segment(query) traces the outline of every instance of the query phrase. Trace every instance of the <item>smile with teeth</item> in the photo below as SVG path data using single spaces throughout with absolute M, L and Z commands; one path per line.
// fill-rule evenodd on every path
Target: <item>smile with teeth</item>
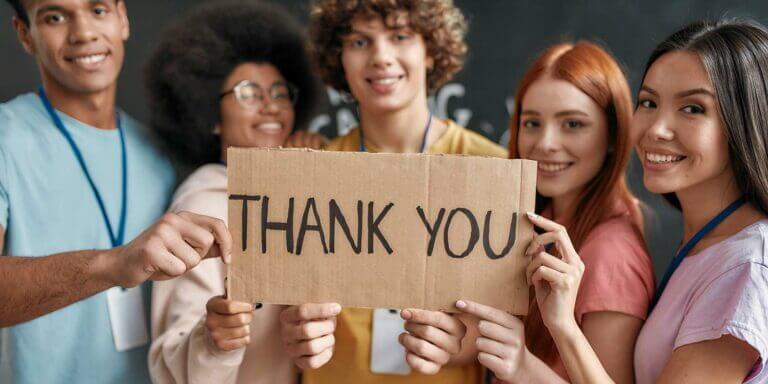
M 74 63 L 83 64 L 91 64 L 100 62 L 106 59 L 107 54 L 97 54 L 82 56 L 75 57 L 68 59 Z
M 402 78 L 402 76 L 393 76 L 391 77 L 385 77 L 381 78 L 371 79 L 368 81 L 375 85 L 389 85 L 393 84 Z
M 281 131 L 283 127 L 284 126 L 280 123 L 276 122 L 266 122 L 258 125 L 255 127 L 259 130 L 268 133 L 276 133 Z
M 646 153 L 645 157 L 648 162 L 656 164 L 664 164 L 677 162 L 683 160 L 686 156 L 676 155 L 667 155 L 655 153 L 647 152 Z
M 558 172 L 563 170 L 569 167 L 574 163 L 570 162 L 538 162 L 538 169 L 547 172 Z

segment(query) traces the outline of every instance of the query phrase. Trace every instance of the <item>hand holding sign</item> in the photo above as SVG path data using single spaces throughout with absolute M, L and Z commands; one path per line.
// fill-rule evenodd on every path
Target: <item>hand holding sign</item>
M 114 249 L 107 254 L 111 265 L 109 269 L 113 281 L 118 285 L 126 288 L 138 285 L 149 279 L 154 280 L 164 280 L 179 276 L 199 263 L 203 258 L 220 257 L 227 264 L 231 260 L 232 239 L 223 221 L 213 218 L 188 212 L 176 213 L 167 213 L 151 227 L 128 244 Z
M 526 256 L 534 256 L 526 269 L 526 276 L 529 283 L 535 287 L 537 303 L 541 313 L 543 321 L 551 333 L 562 332 L 577 326 L 574 315 L 575 304 L 579 286 L 584 270 L 584 265 L 574 248 L 565 228 L 561 225 L 538 215 L 531 213 L 527 213 L 529 218 L 535 226 L 543 229 L 547 232 L 535 236 L 531 243 L 526 251 Z M 547 252 L 544 247 L 549 244 L 554 244 L 561 258 L 556 257 Z
M 225 351 L 230 351 L 242 348 L 246 346 L 250 343 L 250 324 L 253 318 L 253 312 L 254 308 L 252 304 L 230 300 L 220 296 L 217 296 L 210 299 L 206 306 L 206 316 L 205 325 L 211 339 L 218 349 Z
M 318 304 L 310 303 L 297 306 L 290 306 L 281 312 L 280 317 L 282 339 L 288 353 L 293 359 L 294 363 L 302 369 L 316 369 L 327 363 L 332 356 L 335 343 L 334 333 L 336 326 L 336 316 L 341 312 L 341 306 L 336 303 L 328 303 Z
M 475 342 L 479 351 L 478 361 L 484 366 L 492 371 L 499 379 L 510 382 L 521 382 L 517 376 L 520 371 L 528 351 L 525 342 L 524 326 L 521 320 L 516 317 L 496 308 L 484 305 L 468 300 L 461 300 L 456 302 L 456 307 L 466 313 L 476 316 L 482 320 L 477 324 L 480 335 Z
M 466 332 L 466 327 L 457 317 L 444 312 L 415 309 L 406 309 L 401 312 L 401 317 L 406 320 L 405 327 L 407 333 L 401 334 L 399 340 L 406 350 L 406 360 L 408 364 L 414 371 L 424 374 L 436 374 L 450 360 L 451 356 L 459 353 L 461 349 L 461 342 Z
M 287 138 L 283 144 L 283 147 L 288 148 L 303 148 L 320 149 L 330 141 L 324 136 L 320 134 L 311 132 L 304 130 L 296 130 Z

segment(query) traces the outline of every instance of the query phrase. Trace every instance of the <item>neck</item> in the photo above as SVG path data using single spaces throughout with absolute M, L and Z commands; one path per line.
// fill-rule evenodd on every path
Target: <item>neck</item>
M 705 226 L 708 222 L 729 205 L 743 195 L 736 184 L 735 178 L 729 169 L 719 176 L 712 179 L 691 187 L 685 190 L 676 192 L 681 205 L 684 224 L 684 242 L 689 240 L 696 232 Z M 718 229 L 723 230 L 723 228 L 717 228 L 713 231 L 713 235 L 717 235 Z M 723 191 L 720 193 L 713 194 L 713 191 Z
M 409 107 L 393 112 L 388 111 L 384 112 L 367 110 L 361 107 L 360 126 L 364 131 L 365 144 L 376 147 L 380 152 L 401 153 L 418 153 L 424 140 L 424 131 L 430 114 L 425 100 L 423 104 L 414 103 Z
M 574 209 L 581 190 L 575 190 L 562 195 L 552 197 L 552 209 L 553 219 L 567 222 L 572 214 L 572 210 Z
M 70 116 L 85 124 L 101 129 L 116 129 L 115 112 L 115 99 L 116 87 L 114 84 L 103 90 L 95 92 L 76 92 L 65 88 L 55 81 L 44 75 L 43 78 L 43 86 L 52 106 L 57 110 Z

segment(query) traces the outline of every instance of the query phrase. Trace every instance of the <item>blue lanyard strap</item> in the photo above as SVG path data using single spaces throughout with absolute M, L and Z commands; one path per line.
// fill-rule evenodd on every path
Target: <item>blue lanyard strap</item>
M 433 115 L 430 110 L 429 114 L 424 131 L 422 143 L 420 149 L 419 153 L 425 153 L 426 149 L 427 141 L 427 137 L 430 130 Z M 359 139 L 359 152 L 368 152 L 364 142 L 364 137 L 362 125 L 358 128 L 360 138 Z
M 121 207 L 118 230 L 115 235 L 107 213 L 103 199 L 90 174 L 86 166 L 82 153 L 51 104 L 43 88 L 39 87 L 38 93 L 47 112 L 58 129 L 67 141 L 71 148 L 83 172 L 97 201 L 109 234 L 112 247 L 120 246 L 124 243 L 125 235 L 125 226 L 127 211 L 127 159 L 124 134 L 121 123 L 120 115 L 116 112 L 116 123 L 120 139 L 122 168 L 122 190 Z
M 712 219 L 702 228 L 687 242 L 682 246 L 668 267 L 650 306 L 649 313 L 651 312 L 658 302 L 671 277 L 688 254 L 702 238 L 715 228 L 734 212 L 746 203 L 746 199 L 741 197 L 728 206 Z

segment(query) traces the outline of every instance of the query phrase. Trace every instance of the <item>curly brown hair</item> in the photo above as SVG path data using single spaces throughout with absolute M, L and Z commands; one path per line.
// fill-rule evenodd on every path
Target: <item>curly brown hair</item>
M 380 18 L 391 28 L 399 27 L 398 18 L 393 16 L 400 12 L 404 12 L 408 15 L 409 27 L 422 36 L 426 45 L 427 53 L 434 61 L 434 66 L 427 74 L 427 87 L 432 92 L 446 83 L 462 68 L 467 50 L 464 39 L 467 27 L 464 16 L 451 0 L 314 0 L 312 4 L 310 25 L 311 53 L 320 75 L 326 84 L 340 91 L 349 92 L 349 86 L 346 81 L 341 60 L 342 37 L 350 32 L 352 19 L 358 16 L 366 18 Z

